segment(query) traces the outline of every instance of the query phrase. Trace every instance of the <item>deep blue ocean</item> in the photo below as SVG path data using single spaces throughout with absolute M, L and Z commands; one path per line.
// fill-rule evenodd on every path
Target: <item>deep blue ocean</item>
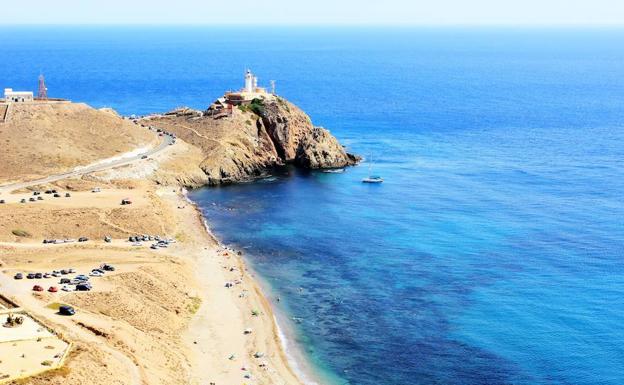
M 35 89 L 40 70 L 46 75 L 50 95 L 114 108 L 125 115 L 165 111 L 181 105 L 204 108 L 225 90 L 241 87 L 243 70 L 249 66 L 265 85 L 276 79 L 277 91 L 309 113 L 315 123 L 331 130 L 351 151 L 373 159 L 373 171 L 386 179 L 382 185 L 365 185 L 359 181 L 369 173 L 367 162 L 340 175 L 289 170 L 257 183 L 194 191 L 190 196 L 200 205 L 212 228 L 224 242 L 245 249 L 248 262 L 263 279 L 277 310 L 288 318 L 301 348 L 320 374 L 336 384 L 387 385 L 428 384 L 528 384 L 621 385 L 624 378 L 624 29 L 565 29 L 475 28 L 365 29 L 317 28 L 299 29 L 167 27 L 0 28 L 0 88 Z

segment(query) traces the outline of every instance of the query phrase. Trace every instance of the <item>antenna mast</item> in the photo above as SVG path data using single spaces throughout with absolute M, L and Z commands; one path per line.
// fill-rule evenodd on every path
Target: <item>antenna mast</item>
M 45 100 L 49 99 L 48 98 L 47 93 L 47 88 L 45 84 L 45 79 L 42 73 L 39 77 L 38 80 L 38 99 Z

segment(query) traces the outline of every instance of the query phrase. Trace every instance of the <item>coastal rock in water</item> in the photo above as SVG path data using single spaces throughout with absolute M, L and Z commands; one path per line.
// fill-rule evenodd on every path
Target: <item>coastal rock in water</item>
M 351 154 L 345 152 L 342 146 L 334 136 L 327 130 L 321 127 L 313 127 L 310 133 L 300 141 L 295 159 L 295 163 L 302 167 L 311 169 L 328 168 L 337 168 L 355 164 L 359 161 L 359 158 Z
M 265 103 L 261 116 L 261 122 L 274 144 L 279 157 L 286 163 L 294 163 L 299 166 L 312 169 L 343 167 L 357 163 L 358 158 L 347 153 L 334 136 L 326 129 L 314 126 L 308 116 L 297 107 L 281 98 Z
M 204 158 L 198 166 L 205 173 L 208 185 L 215 185 L 241 182 L 266 175 L 276 168 L 289 164 L 294 164 L 299 167 L 312 169 L 344 167 L 357 163 L 359 158 L 346 152 L 335 137 L 326 129 L 314 126 L 308 116 L 297 107 L 281 98 L 271 97 L 256 101 L 253 106 L 245 105 L 233 108 L 231 114 L 222 112 L 215 114 L 209 110 L 205 112 L 187 111 L 183 114 L 171 113 L 148 118 L 150 124 L 174 133 L 185 142 L 200 149 Z

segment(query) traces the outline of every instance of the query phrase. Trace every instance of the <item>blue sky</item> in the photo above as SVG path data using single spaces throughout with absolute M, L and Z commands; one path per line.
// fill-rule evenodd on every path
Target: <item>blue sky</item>
M 13 24 L 117 24 L 266 24 L 270 25 L 283 24 L 475 24 L 481 25 L 502 24 L 620 24 L 624 24 L 624 0 L 395 0 L 238 0 L 232 1 L 192 0 L 29 0 L 25 1 L 4 1 L 0 13 L 0 25 Z

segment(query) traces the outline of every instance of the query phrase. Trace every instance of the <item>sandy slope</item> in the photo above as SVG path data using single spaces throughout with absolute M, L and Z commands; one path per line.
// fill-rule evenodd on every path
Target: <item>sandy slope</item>
M 31 195 L 27 190 L 10 196 L 0 212 L 0 290 L 73 342 L 75 346 L 66 369 L 30 378 L 27 383 L 36 384 L 299 384 L 283 353 L 270 307 L 238 256 L 223 250 L 205 230 L 197 210 L 186 201 L 179 186 L 180 179 L 201 179 L 200 152 L 181 140 L 149 162 L 142 162 L 74 180 L 64 180 L 53 185 L 72 194 L 70 198 L 47 198 L 42 202 L 20 204 L 18 198 Z M 84 273 L 103 262 L 114 264 L 118 269 L 104 278 L 94 278 L 94 290 L 90 292 L 32 294 L 33 280 L 12 280 L 14 272 L 47 271 L 69 267 Z M 161 234 L 179 240 L 167 249 L 151 250 L 146 245 L 135 247 L 123 239 L 137 233 Z M 63 245 L 42 245 L 41 238 L 79 237 L 84 235 L 93 239 L 88 242 Z M 72 304 L 79 310 L 74 317 L 60 317 L 46 305 L 60 302 Z M 129 196 L 134 200 L 131 206 L 117 205 L 121 196 Z M 115 239 L 111 244 L 101 241 L 102 234 L 111 234 Z M 30 235 L 20 237 L 12 232 L 16 229 L 24 230 Z M 90 193 L 95 185 L 103 187 L 101 193 Z M 47 172 L 52 168 L 42 165 L 35 168 Z M 40 280 L 46 287 L 53 284 L 52 280 Z M 226 289 L 225 282 L 234 282 L 234 287 Z M 252 334 L 243 334 L 246 328 L 252 328 Z M 256 352 L 263 354 L 261 358 L 253 357 Z M 12 171 L 12 179 L 19 171 Z
M 0 183 L 16 180 L 27 180 L 52 174 L 78 166 L 90 164 L 98 160 L 109 158 L 143 147 L 149 147 L 158 143 L 158 138 L 129 121 L 121 118 L 113 113 L 96 110 L 84 104 L 70 103 L 45 103 L 25 104 L 13 103 L 10 108 L 10 120 L 0 126 Z

